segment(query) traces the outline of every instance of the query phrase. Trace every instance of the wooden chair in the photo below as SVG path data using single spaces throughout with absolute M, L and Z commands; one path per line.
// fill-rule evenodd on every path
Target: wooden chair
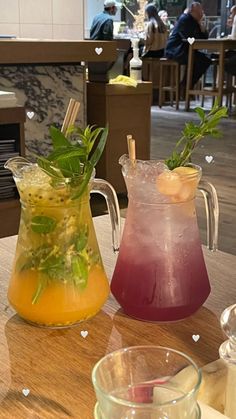
M 225 105 L 230 109 L 232 108 L 233 96 L 234 95 L 235 95 L 236 90 L 235 81 L 235 77 L 225 72 L 224 77 L 224 83 L 223 96 L 225 96 Z M 212 84 L 209 88 L 205 86 L 206 80 L 206 75 L 202 76 L 201 83 L 202 83 L 201 88 L 201 90 L 207 90 L 211 91 L 211 90 L 215 91 L 217 89 L 218 81 L 219 65 L 219 61 L 216 57 L 212 59 L 213 73 L 213 77 Z M 204 101 L 205 97 L 206 96 L 202 95 L 201 106 L 204 107 Z M 216 96 L 212 96 L 212 106 L 213 106 Z
M 226 73 L 226 85 L 225 89 L 226 93 L 226 105 L 230 110 L 232 109 L 232 105 L 235 104 L 235 97 L 236 91 L 235 80 L 235 76 Z
M 219 59 L 217 58 L 211 58 L 212 62 L 212 85 L 210 89 L 214 91 L 216 90 L 217 85 L 218 73 Z M 205 89 L 206 79 L 206 72 L 202 77 L 200 82 L 201 86 L 200 86 L 199 90 Z M 204 107 L 205 99 L 204 101 L 205 97 L 206 96 L 202 95 L 201 100 L 201 107 Z M 213 105 L 216 97 L 214 96 L 212 96 L 212 107 Z
M 173 106 L 174 102 L 174 95 L 175 97 L 175 102 L 176 110 L 180 109 L 179 108 L 180 88 L 180 64 L 176 61 L 165 58 L 160 58 L 160 72 L 159 95 L 159 107 L 161 108 L 165 99 L 165 93 L 169 91 L 171 105 Z M 166 80 L 168 76 L 168 82 Z
M 143 81 L 148 81 L 152 82 L 153 88 L 154 89 L 159 89 L 159 85 L 160 65 L 160 60 L 159 58 L 155 58 L 147 57 L 148 58 L 143 57 L 142 59 L 143 63 L 142 70 L 142 77 Z

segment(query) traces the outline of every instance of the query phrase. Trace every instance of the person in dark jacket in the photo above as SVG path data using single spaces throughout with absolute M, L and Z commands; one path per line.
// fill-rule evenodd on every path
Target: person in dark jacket
M 115 1 L 105 0 L 104 3 L 104 12 L 100 13 L 94 17 L 90 31 L 90 39 L 95 40 L 112 40 L 113 38 L 113 21 L 112 16 L 115 16 L 117 12 L 117 7 L 121 6 L 120 5 L 119 3 Z
M 204 14 L 202 6 L 199 2 L 193 2 L 185 12 L 179 18 L 171 34 L 167 43 L 165 54 L 167 58 L 175 60 L 181 64 L 188 65 L 188 54 L 189 44 L 187 40 L 188 38 L 203 39 L 207 39 L 209 35 L 201 23 Z M 192 87 L 195 85 L 211 64 L 211 59 L 205 54 L 199 51 L 195 51 L 193 72 Z M 186 83 L 186 71 L 184 77 L 181 83 L 181 85 L 184 90 Z
M 236 52 L 235 50 L 231 50 L 227 52 L 226 51 L 225 57 L 226 55 L 226 59 L 225 68 L 226 72 L 234 76 L 236 75 Z M 232 28 L 235 24 L 236 26 L 236 5 L 235 5 L 231 8 L 230 13 L 230 15 L 227 23 L 229 28 Z M 235 27 L 234 30 L 232 30 L 230 37 L 233 39 L 235 39 Z

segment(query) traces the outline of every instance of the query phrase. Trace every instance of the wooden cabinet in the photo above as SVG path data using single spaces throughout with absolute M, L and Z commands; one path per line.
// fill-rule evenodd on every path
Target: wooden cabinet
M 25 107 L 16 106 L 18 107 L 4 108 L 0 108 L 0 142 L 6 140 L 14 140 L 14 148 L 13 152 L 18 153 L 21 155 L 25 155 L 24 127 L 25 117 Z M 0 198 L 0 237 L 10 236 L 16 234 L 18 231 L 20 215 L 20 205 L 18 195 L 16 191 L 15 197 L 9 198 Z M 0 156 L 5 156 L 5 151 L 1 146 L 0 151 Z
M 127 141 L 126 136 L 131 133 L 136 142 L 136 154 L 138 159 L 150 159 L 150 137 L 151 115 L 152 87 L 152 83 L 148 82 L 139 82 L 137 88 L 121 85 L 87 82 L 87 123 L 99 126 L 109 126 L 109 133 L 106 146 L 102 156 L 96 168 L 96 176 L 107 180 L 113 185 L 117 193 L 126 193 L 126 187 L 121 172 L 121 167 L 118 162 L 120 155 L 127 153 Z

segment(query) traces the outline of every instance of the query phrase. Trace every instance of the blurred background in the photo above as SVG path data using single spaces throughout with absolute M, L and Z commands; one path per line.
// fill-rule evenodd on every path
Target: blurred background
M 89 38 L 89 31 L 93 17 L 98 13 L 103 10 L 103 0 L 7 0 L 0 0 L 0 36 L 13 36 L 23 38 L 58 39 L 78 39 Z M 117 36 L 125 35 L 129 30 L 139 29 L 142 33 L 145 24 L 144 17 L 144 6 L 152 1 L 138 0 L 122 0 L 123 7 L 120 9 L 115 17 L 115 32 Z M 208 30 L 211 31 L 214 27 L 217 36 L 222 36 L 226 31 L 226 22 L 229 11 L 234 2 L 233 0 L 201 0 L 205 11 Z M 153 2 L 157 5 L 158 9 L 163 9 L 167 11 L 171 21 L 174 23 L 183 10 L 188 6 L 189 0 L 154 0 Z M 134 26 L 134 15 L 136 18 L 136 29 Z

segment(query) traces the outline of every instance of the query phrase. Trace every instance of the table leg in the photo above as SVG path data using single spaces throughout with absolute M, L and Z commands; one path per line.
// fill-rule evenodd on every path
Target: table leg
M 220 44 L 219 57 L 219 77 L 218 96 L 219 104 L 221 107 L 222 103 L 223 95 L 224 77 L 224 68 L 225 56 L 225 52 L 223 44 L 221 46 Z
M 178 64 L 175 68 L 175 75 L 176 83 L 175 81 L 176 87 L 176 110 L 180 109 L 179 108 L 179 92 L 180 76 L 180 65 Z
M 160 65 L 160 69 L 159 82 L 159 106 L 161 109 L 163 102 L 163 69 L 164 67 L 161 61 Z
M 189 91 L 192 87 L 193 66 L 194 64 L 194 50 L 192 45 L 189 45 L 188 59 L 187 72 L 186 94 L 185 99 L 185 111 L 189 111 L 190 100 L 190 96 Z

